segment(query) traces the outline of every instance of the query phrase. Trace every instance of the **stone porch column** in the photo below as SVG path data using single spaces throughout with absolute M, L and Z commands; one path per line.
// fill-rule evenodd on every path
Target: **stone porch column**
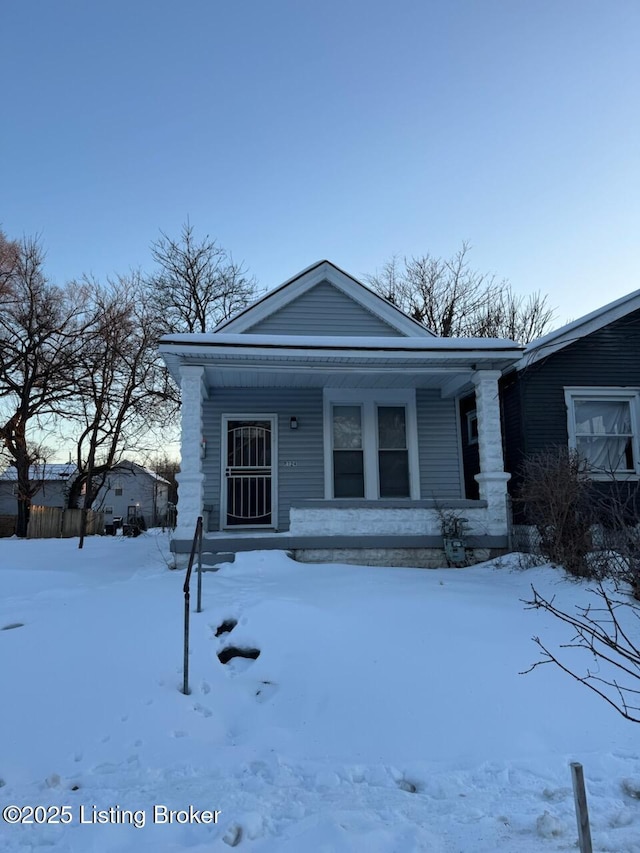
M 202 400 L 207 396 L 203 366 L 182 365 L 180 369 L 181 377 L 181 471 L 177 474 L 178 490 L 178 522 L 175 535 L 177 539 L 192 538 L 198 516 L 203 515 L 204 481 L 201 444 L 203 437 L 202 412 Z
M 497 370 L 477 370 L 472 377 L 475 386 L 480 464 L 480 473 L 474 476 L 479 485 L 480 498 L 488 502 L 487 519 L 487 533 L 493 535 L 508 535 L 507 506 L 507 483 L 511 475 L 504 471 L 504 464 L 498 382 L 502 373 Z

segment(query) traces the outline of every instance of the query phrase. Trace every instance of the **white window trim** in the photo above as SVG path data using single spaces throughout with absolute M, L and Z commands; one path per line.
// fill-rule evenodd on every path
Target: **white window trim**
M 575 425 L 575 415 L 574 402 L 583 400 L 594 401 L 600 400 L 625 401 L 630 403 L 633 456 L 635 464 L 635 471 L 605 472 L 594 470 L 589 474 L 592 479 L 604 481 L 611 480 L 612 474 L 616 480 L 636 480 L 640 478 L 640 388 L 620 387 L 576 386 L 574 387 L 565 387 L 564 391 L 567 415 L 568 444 L 571 449 L 577 450 L 577 439 Z
M 379 498 L 378 441 L 376 410 L 377 406 L 404 406 L 406 411 L 406 434 L 408 456 L 410 500 L 420 499 L 418 438 L 415 389 L 405 389 L 378 390 L 370 389 L 339 389 L 325 388 L 323 394 L 324 470 L 324 483 L 325 499 L 334 501 L 333 482 L 333 433 L 332 408 L 333 404 L 360 405 L 362 412 L 362 434 L 364 469 L 364 498 L 353 500 L 367 500 L 402 501 L 402 498 Z
M 278 415 L 274 413 L 262 413 L 242 412 L 240 413 L 223 413 L 221 417 L 221 430 L 220 453 L 221 464 L 220 471 L 221 478 L 220 487 L 220 530 L 240 530 L 251 528 L 278 529 L 278 437 Z M 272 446 L 271 450 L 272 468 L 271 478 L 272 482 L 271 525 L 236 525 L 228 526 L 227 521 L 227 494 L 225 473 L 227 464 L 226 454 L 227 450 L 226 441 L 227 443 L 228 422 L 237 420 L 269 420 L 271 424 L 271 432 Z

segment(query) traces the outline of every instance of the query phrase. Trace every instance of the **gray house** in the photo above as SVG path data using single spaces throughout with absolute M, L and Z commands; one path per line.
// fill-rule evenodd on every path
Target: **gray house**
M 103 485 L 100 489 L 93 506 L 104 513 L 105 523 L 109 524 L 116 518 L 141 523 L 147 527 L 156 526 L 167 522 L 169 486 L 168 481 L 152 471 L 134 462 L 122 461 L 107 474 Z
M 499 549 L 507 546 L 506 490 L 508 477 L 503 464 L 498 380 L 520 357 L 523 349 L 511 340 L 439 338 L 329 261 L 321 261 L 277 288 L 208 334 L 172 334 L 161 339 L 160 350 L 182 393 L 182 462 L 179 476 L 178 523 L 173 547 L 178 559 L 189 550 L 197 517 L 203 515 L 208 549 L 223 551 L 284 547 L 301 560 L 330 560 L 405 565 L 442 565 L 443 521 L 452 515 L 464 516 L 468 549 Z M 478 499 L 466 499 L 457 401 L 475 389 L 480 466 Z
M 31 486 L 35 491 L 32 498 L 33 505 L 62 508 L 66 507 L 70 482 L 75 476 L 78 468 L 72 463 L 43 463 L 30 466 L 29 477 Z M 0 473 L 0 515 L 16 515 L 18 490 L 16 467 L 10 466 Z

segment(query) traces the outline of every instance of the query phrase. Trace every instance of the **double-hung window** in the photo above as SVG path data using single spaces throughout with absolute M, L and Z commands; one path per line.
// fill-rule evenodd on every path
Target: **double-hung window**
M 587 461 L 593 477 L 606 479 L 612 476 L 625 478 L 640 475 L 640 463 L 638 433 L 640 421 L 640 391 L 632 389 L 614 388 L 567 388 L 564 395 L 567 403 L 569 444 Z
M 327 465 L 325 473 L 326 495 L 332 498 L 399 499 L 417 497 L 417 447 L 415 421 L 415 397 L 413 392 L 360 392 L 332 391 L 325 393 L 325 444 Z

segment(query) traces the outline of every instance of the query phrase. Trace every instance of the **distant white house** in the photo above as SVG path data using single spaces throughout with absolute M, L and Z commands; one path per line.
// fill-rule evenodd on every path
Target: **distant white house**
M 94 508 L 104 512 L 105 524 L 110 524 L 114 518 L 121 518 L 125 523 L 129 521 L 142 521 L 145 527 L 152 527 L 166 522 L 168 512 L 169 482 L 154 472 L 134 462 L 123 461 L 108 473 L 94 503 Z
M 66 508 L 70 484 L 77 472 L 77 466 L 72 463 L 43 463 L 30 466 L 29 475 L 30 483 L 36 490 L 32 498 L 32 505 Z M 10 466 L 0 473 L 0 515 L 16 515 L 18 491 L 17 472 L 15 466 Z

